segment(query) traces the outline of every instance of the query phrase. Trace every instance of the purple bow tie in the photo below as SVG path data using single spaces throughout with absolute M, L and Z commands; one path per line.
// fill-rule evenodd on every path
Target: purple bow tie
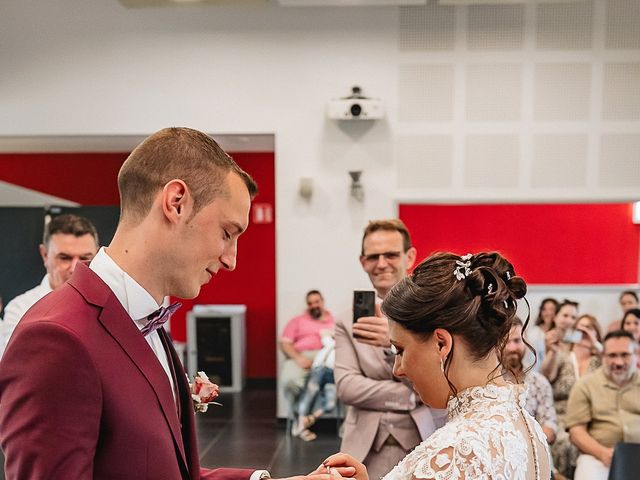
M 148 322 L 141 330 L 142 334 L 146 336 L 161 327 L 165 323 L 169 320 L 173 313 L 183 305 L 178 302 L 165 307 L 161 306 L 159 309 L 151 313 L 147 318 Z

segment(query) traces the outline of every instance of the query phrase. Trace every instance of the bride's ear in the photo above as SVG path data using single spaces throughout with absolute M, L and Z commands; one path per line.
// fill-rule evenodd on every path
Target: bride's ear
M 452 348 L 453 344 L 453 339 L 451 335 L 448 331 L 444 329 L 438 328 L 433 332 L 433 336 L 435 340 L 440 358 L 444 360 L 449 354 Z

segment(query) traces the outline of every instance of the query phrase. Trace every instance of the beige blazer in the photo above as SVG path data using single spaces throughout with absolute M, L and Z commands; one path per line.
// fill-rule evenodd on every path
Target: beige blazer
M 341 450 L 353 456 L 359 461 L 363 461 L 372 448 L 383 418 L 391 416 L 394 422 L 409 427 L 393 429 L 393 436 L 407 452 L 445 422 L 440 415 L 434 419 L 430 409 L 422 404 L 416 408 L 417 396 L 411 387 L 393 377 L 391 359 L 387 358 L 383 348 L 372 346 L 358 342 L 352 336 L 351 322 L 340 318 L 336 323 L 336 359 L 334 373 L 338 396 L 345 405 L 349 406 L 345 421 Z

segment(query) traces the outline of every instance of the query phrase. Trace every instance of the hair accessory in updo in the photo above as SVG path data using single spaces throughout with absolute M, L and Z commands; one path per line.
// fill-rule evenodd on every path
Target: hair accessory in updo
M 471 259 L 473 254 L 469 253 L 461 257 L 460 256 L 461 260 L 456 260 L 456 264 L 457 266 L 454 271 L 454 275 L 457 279 L 459 281 L 464 279 L 472 273 L 470 268 L 471 264 Z

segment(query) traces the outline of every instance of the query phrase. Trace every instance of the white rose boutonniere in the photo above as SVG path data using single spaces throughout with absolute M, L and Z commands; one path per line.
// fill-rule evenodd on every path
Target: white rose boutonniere
M 213 400 L 219 396 L 219 387 L 210 381 L 207 375 L 200 370 L 195 377 L 193 383 L 189 382 L 189 385 L 192 399 L 194 403 L 194 408 L 196 412 L 206 412 L 209 405 L 217 405 L 222 406 L 222 404 L 214 401 Z

